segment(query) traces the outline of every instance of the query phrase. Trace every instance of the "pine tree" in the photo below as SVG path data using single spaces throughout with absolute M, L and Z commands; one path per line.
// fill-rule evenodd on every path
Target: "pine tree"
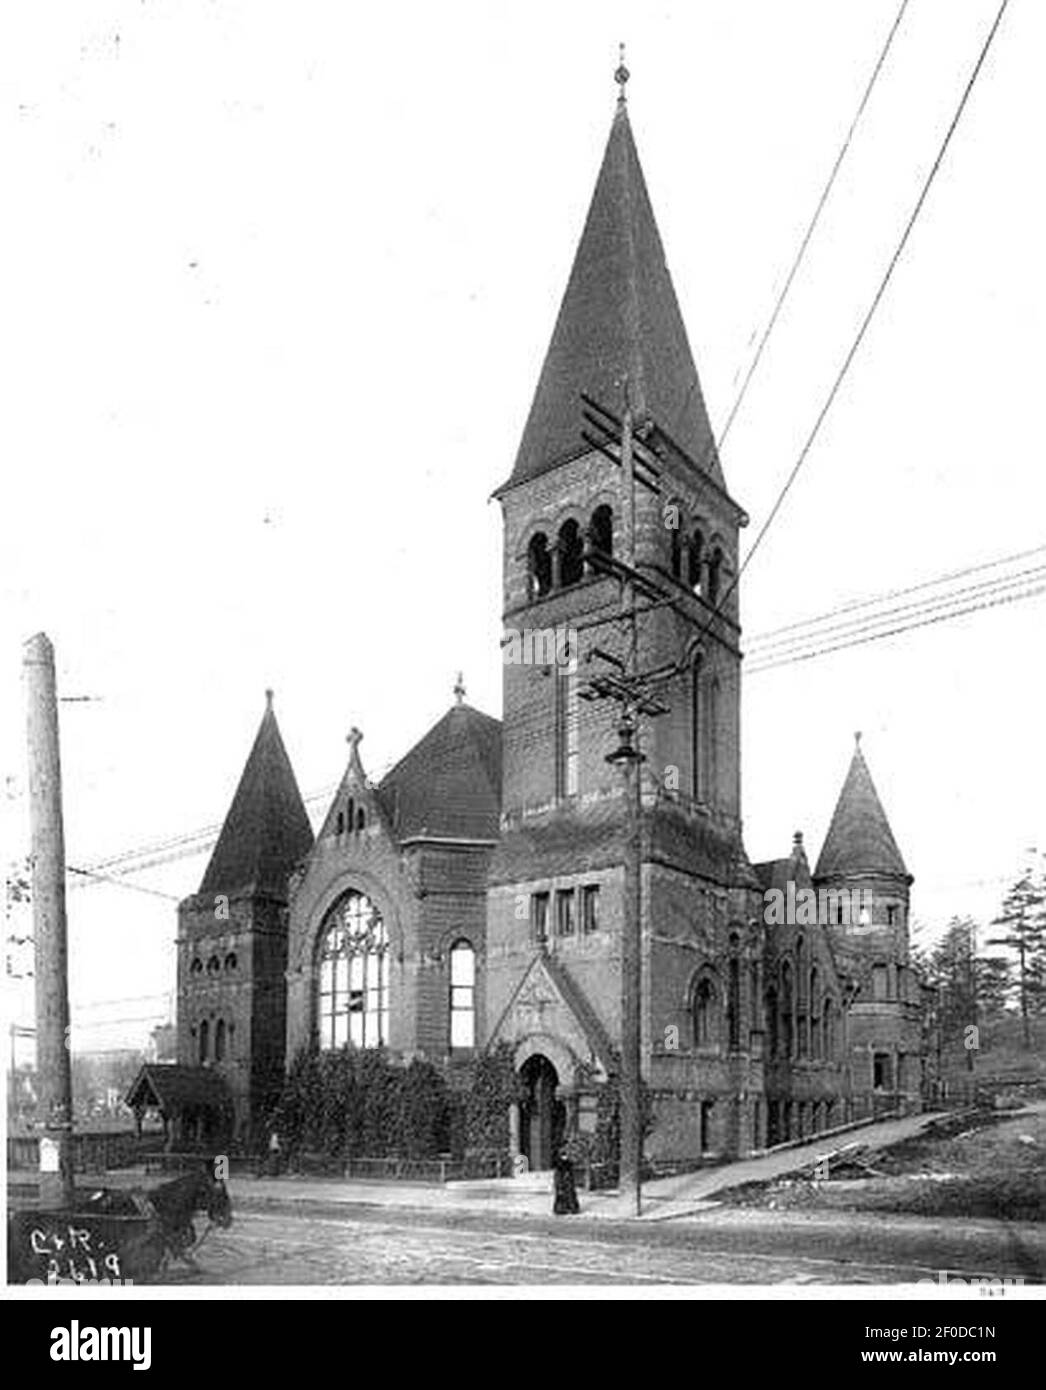
M 999 916 L 993 920 L 993 926 L 1003 928 L 1002 934 L 989 940 L 988 944 L 1004 947 L 1016 955 L 1017 987 L 1022 1024 L 1023 1044 L 1026 1050 L 1031 1048 L 1030 1018 L 1046 1010 L 1046 864 L 1043 856 L 1032 850 L 1026 867 L 1004 898 Z

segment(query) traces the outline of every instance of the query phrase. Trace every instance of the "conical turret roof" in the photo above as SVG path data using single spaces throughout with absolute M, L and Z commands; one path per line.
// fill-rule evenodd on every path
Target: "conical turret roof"
M 666 261 L 623 99 L 617 107 L 589 211 L 508 486 L 533 478 L 584 452 L 580 391 L 586 391 L 619 415 L 627 379 L 628 399 L 636 418 L 648 417 L 679 446 L 692 463 L 722 483 L 715 446 L 694 361 Z
M 910 877 L 894 837 L 865 760 L 858 734 L 852 759 L 814 874 L 815 879 L 864 874 Z
M 203 893 L 233 893 L 250 887 L 283 894 L 290 869 L 312 848 L 313 833 L 275 717 L 270 690 L 261 724 L 199 890 Z

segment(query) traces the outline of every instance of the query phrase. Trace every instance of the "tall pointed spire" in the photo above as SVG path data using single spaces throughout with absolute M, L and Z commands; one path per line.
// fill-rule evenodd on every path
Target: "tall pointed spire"
M 872 779 L 861 746 L 861 734 L 857 733 L 851 762 L 814 874 L 815 880 L 856 875 L 880 875 L 910 878 Z
M 584 390 L 618 411 L 626 389 L 636 417 L 647 416 L 678 445 L 691 462 L 722 482 L 715 445 L 684 323 L 680 312 L 630 126 L 625 92 L 629 74 L 623 58 L 614 76 L 620 90 L 617 105 L 594 193 L 523 435 L 510 484 L 527 481 L 586 451 L 579 393 Z
M 283 894 L 290 869 L 313 846 L 312 830 L 275 717 L 272 691 L 267 689 L 265 710 L 258 732 L 199 890 L 203 893 L 232 893 L 249 887 Z

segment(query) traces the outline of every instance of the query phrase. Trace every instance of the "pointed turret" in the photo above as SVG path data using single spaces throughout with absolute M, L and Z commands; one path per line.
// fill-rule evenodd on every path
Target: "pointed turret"
M 832 879 L 859 875 L 892 876 L 911 881 L 875 787 L 861 748 L 860 736 L 856 734 L 853 757 L 814 873 L 815 880 Z
M 508 487 L 533 478 L 586 451 L 580 432 L 583 425 L 579 392 L 585 391 L 619 412 L 625 387 L 636 419 L 649 418 L 695 466 L 722 482 L 713 438 L 694 361 L 666 262 L 629 121 L 624 95 L 627 73 L 622 65 L 617 74 L 621 92 L 591 204 Z
M 229 893 L 251 888 L 285 894 L 288 872 L 312 847 L 313 833 L 272 706 L 272 691 L 267 691 L 265 713 L 200 888 L 200 894 Z

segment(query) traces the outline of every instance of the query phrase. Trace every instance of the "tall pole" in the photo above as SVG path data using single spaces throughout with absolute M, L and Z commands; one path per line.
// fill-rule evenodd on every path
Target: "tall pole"
M 635 1215 L 641 1215 L 642 1128 L 641 1098 L 642 885 L 641 878 L 641 752 L 638 746 L 638 711 L 633 701 L 623 709 L 620 746 L 615 756 L 623 770 L 626 813 L 626 843 L 624 861 L 624 901 L 621 961 L 621 1028 L 622 1042 L 620 1124 L 620 1189 L 633 1195 Z M 634 679 L 638 672 L 637 596 L 632 578 L 636 563 L 636 520 L 631 407 L 626 403 L 623 420 L 621 458 L 625 499 L 626 534 L 629 550 L 628 569 L 622 587 L 622 598 L 629 634 L 627 677 Z
M 26 682 L 35 970 L 36 1032 L 38 1091 L 43 1122 L 40 1144 L 39 1192 L 42 1206 L 73 1206 L 74 1197 L 71 1136 L 72 1114 L 65 887 L 65 865 L 57 702 L 53 646 L 42 632 L 27 641 L 23 661 Z

